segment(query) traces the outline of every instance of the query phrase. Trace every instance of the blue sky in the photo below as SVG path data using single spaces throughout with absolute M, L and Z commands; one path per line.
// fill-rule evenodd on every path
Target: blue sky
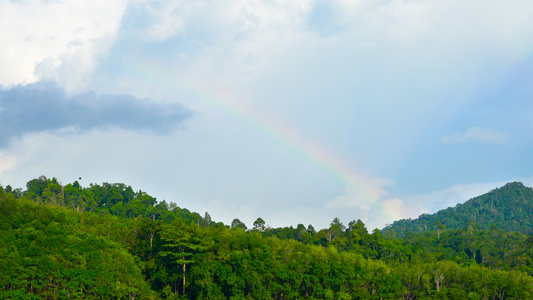
M 533 185 L 532 159 L 533 137 L 533 2 L 520 0 L 500 1 L 369 1 L 286 0 L 282 1 L 121 1 L 0 1 L 0 86 L 0 184 L 24 187 L 26 182 L 43 174 L 68 183 L 82 177 L 82 183 L 122 182 L 162 199 L 230 224 L 235 217 L 250 225 L 260 216 L 272 227 L 307 224 L 323 229 L 337 216 L 345 223 L 361 218 L 370 228 L 382 227 L 396 219 L 412 217 L 453 205 L 514 180 Z

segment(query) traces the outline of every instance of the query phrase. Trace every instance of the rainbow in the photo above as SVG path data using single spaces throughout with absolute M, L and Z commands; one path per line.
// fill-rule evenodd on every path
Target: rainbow
M 151 82 L 156 86 L 160 86 L 174 90 L 179 89 L 182 98 L 192 99 L 200 103 L 201 108 L 210 110 L 214 114 L 221 114 L 240 123 L 267 138 L 283 148 L 288 150 L 312 165 L 322 173 L 345 186 L 347 195 L 350 191 L 356 191 L 359 201 L 363 202 L 362 208 L 366 210 L 373 206 L 392 217 L 397 215 L 397 211 L 390 211 L 381 205 L 377 200 L 384 195 L 380 187 L 376 191 L 376 180 L 366 179 L 353 169 L 346 161 L 335 155 L 321 144 L 306 138 L 296 130 L 278 117 L 273 115 L 255 111 L 242 97 L 221 89 L 214 91 L 209 90 L 203 87 L 180 86 L 175 79 L 162 78 L 161 73 L 156 66 L 141 65 L 138 61 L 135 65 L 128 65 L 125 71 L 142 79 Z

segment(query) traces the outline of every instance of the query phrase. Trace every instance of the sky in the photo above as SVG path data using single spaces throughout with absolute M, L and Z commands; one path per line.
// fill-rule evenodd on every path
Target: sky
M 26 182 L 45 174 L 66 184 L 82 178 L 79 184 L 124 183 L 162 200 L 229 224 L 236 217 L 250 227 L 259 216 L 271 227 L 306 225 L 325 229 L 336 216 L 345 224 L 360 218 L 370 229 L 381 228 L 401 218 L 411 218 L 461 203 L 514 180 L 531 187 L 533 181 L 533 2 L 527 0 L 288 0 L 252 1 L 248 0 L 92 1 L 31 0 L 21 1 L 0 0 L 0 180 L 0 184 L 25 188 Z

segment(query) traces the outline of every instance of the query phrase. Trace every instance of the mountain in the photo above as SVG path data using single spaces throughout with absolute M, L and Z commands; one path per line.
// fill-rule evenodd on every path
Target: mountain
M 434 214 L 424 214 L 415 219 L 404 219 L 396 221 L 383 229 L 382 233 L 390 233 L 394 232 L 399 236 L 405 236 L 406 233 L 410 232 L 414 233 L 437 230 L 437 225 L 439 221 L 447 229 L 460 229 L 470 226 L 475 226 L 482 230 L 489 230 L 494 226 L 507 231 L 517 231 L 530 236 L 533 232 L 533 189 L 525 186 L 520 182 L 513 182 L 505 185 L 480 196 L 471 199 L 462 204 L 457 204 L 456 206 L 441 210 Z

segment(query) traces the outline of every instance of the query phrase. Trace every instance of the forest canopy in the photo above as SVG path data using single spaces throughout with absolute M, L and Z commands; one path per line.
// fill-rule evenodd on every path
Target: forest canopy
M 91 184 L 84 188 L 77 181 L 63 186 L 58 179 L 42 177 L 28 181 L 26 188 L 0 187 L 0 298 L 57 299 L 468 299 L 529 299 L 533 297 L 533 239 L 511 225 L 528 221 L 513 204 L 530 205 L 530 189 L 518 183 L 512 183 L 461 205 L 444 217 L 429 220 L 423 231 L 418 223 L 400 221 L 382 231 L 375 229 L 369 232 L 361 220 L 352 220 L 346 226 L 336 217 L 327 228 L 317 230 L 311 225 L 299 224 L 295 227 L 269 228 L 260 216 L 249 228 L 237 218 L 229 226 L 212 220 L 208 212 L 203 215 L 179 207 L 174 202 L 159 201 L 145 192 L 120 183 Z M 475 218 L 462 221 L 471 211 L 470 206 L 476 208 Z M 484 216 L 486 212 L 493 214 L 491 218 Z

